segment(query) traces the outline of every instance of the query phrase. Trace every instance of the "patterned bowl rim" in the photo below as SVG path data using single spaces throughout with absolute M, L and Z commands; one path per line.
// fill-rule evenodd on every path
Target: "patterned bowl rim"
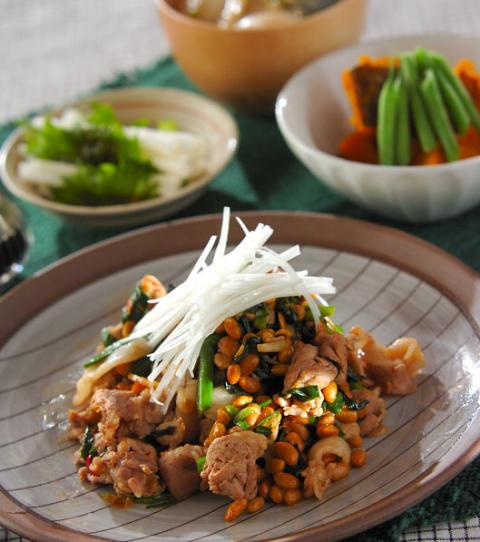
M 358 220 L 325 214 L 274 211 L 270 212 L 251 211 L 235 213 L 251 225 L 261 222 L 270 224 L 274 229 L 273 243 L 289 243 L 340 250 L 372 258 L 411 273 L 435 287 L 458 307 L 472 326 L 477 336 L 480 337 L 480 275 L 461 261 L 434 245 L 396 229 Z M 221 219 L 220 215 L 206 215 L 171 221 L 139 229 L 90 246 L 58 261 L 17 286 L 0 298 L 0 312 L 13 315 L 0 326 L 0 345 L 4 344 L 20 327 L 46 307 L 79 288 L 122 269 L 157 258 L 181 253 L 201 248 L 209 235 L 218 232 Z M 365 510 L 361 510 L 348 516 L 348 523 L 344 518 L 274 539 L 280 542 L 321 540 L 325 542 L 336 540 L 364 530 L 391 518 L 427 497 L 456 475 L 480 454 L 480 437 L 463 451 L 457 460 L 447 465 L 430 479 L 420 485 L 423 474 L 389 496 L 374 503 Z M 0 486 L 0 522 L 7 528 L 41 542 L 58 542 L 66 539 L 76 542 L 84 542 L 104 539 L 64 527 L 39 515 L 20 503 Z M 236 228 L 232 228 L 231 240 L 238 241 L 243 234 Z

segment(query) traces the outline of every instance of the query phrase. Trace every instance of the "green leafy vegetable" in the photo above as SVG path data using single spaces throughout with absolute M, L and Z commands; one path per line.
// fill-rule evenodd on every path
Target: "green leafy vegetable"
M 146 118 L 137 118 L 132 124 L 133 126 L 140 127 L 148 127 L 152 124 L 151 123 L 150 119 Z
M 122 310 L 122 322 L 133 321 L 136 323 L 148 312 L 149 308 L 148 301 L 149 303 L 150 298 L 142 289 L 139 282 L 135 288 L 128 301 L 126 305 Z
M 351 390 L 360 390 L 365 389 L 361 382 L 357 381 L 351 381 L 353 382 L 349 382 Z
M 364 387 L 361 382 L 361 377 L 357 374 L 355 373 L 351 367 L 352 366 L 348 366 L 347 373 L 347 381 L 350 387 L 350 389 L 355 390 L 359 390 L 364 389 Z
M 139 376 L 146 377 L 150 374 L 153 364 L 153 363 L 149 357 L 147 356 L 134 361 L 130 369 L 130 372 Z
M 339 391 L 336 396 L 335 400 L 334 401 L 330 403 L 331 402 L 324 401 L 324 407 L 328 410 L 336 414 L 340 412 L 341 412 L 342 409 L 345 403 L 343 394 Z
M 100 352 L 96 354 L 87 360 L 84 364 L 85 368 L 95 365 L 101 362 L 116 350 L 125 344 L 132 341 L 134 339 L 125 338 L 116 341 L 110 345 Z
M 255 311 L 256 313 L 256 317 L 254 321 L 253 322 L 254 327 L 259 330 L 266 328 L 267 326 L 268 311 L 266 306 L 267 305 L 263 304 L 258 307 L 259 308 Z
M 85 165 L 80 165 L 77 172 L 64 178 L 61 186 L 50 188 L 52 195 L 55 200 L 66 204 L 96 206 L 121 204 L 134 202 L 152 198 L 158 196 L 158 184 L 150 177 L 158 171 L 154 166 L 145 161 L 129 161 L 122 158 L 118 164 L 106 162 L 97 166 Z
M 81 450 L 80 451 L 81 456 L 85 461 L 89 456 L 92 457 L 98 455 L 94 442 L 94 434 L 90 426 L 87 426 L 85 430 L 82 442 Z
M 261 343 L 262 341 L 260 337 L 254 335 L 250 337 L 245 341 L 243 343 L 244 348 L 239 355 L 235 355 L 233 359 L 234 363 L 238 363 L 249 354 L 253 353 L 257 354 L 257 344 Z
M 244 316 L 242 316 L 238 318 L 238 322 L 242 329 L 243 335 L 252 331 L 251 326 L 249 320 Z
M 116 116 L 112 106 L 110 104 L 101 102 L 94 102 L 96 101 L 90 103 L 90 113 L 88 117 L 88 121 L 93 125 L 111 127 L 121 128 L 121 124 Z
M 298 319 L 296 314 L 292 306 L 299 302 L 299 297 L 287 297 L 285 298 L 281 298 L 277 299 L 276 304 L 278 309 L 285 317 L 286 322 L 293 325 L 297 323 Z
M 366 407 L 369 402 L 368 400 L 355 401 L 342 393 L 344 400 L 345 403 L 348 409 L 357 411 L 361 410 Z
M 102 328 L 101 333 L 101 337 L 104 347 L 108 347 L 109 346 L 118 340 L 116 337 L 111 334 L 109 325 L 106 327 Z
M 262 434 L 268 437 L 269 436 L 272 434 L 272 429 L 269 427 L 258 425 L 260 426 L 255 427 L 255 428 L 253 431 L 257 433 Z
M 28 154 L 37 158 L 65 162 L 75 164 L 78 168 L 76 173 L 65 176 L 61 186 L 51 188 L 52 197 L 57 201 L 68 204 L 98 206 L 134 202 L 158 196 L 158 185 L 151 177 L 159 171 L 143 154 L 138 140 L 126 135 L 111 106 L 107 104 L 93 103 L 88 120 L 91 126 L 66 129 L 54 125 L 48 116 L 41 127 L 27 125 L 25 129 L 25 140 Z
M 316 398 L 320 397 L 320 391 L 317 385 L 310 385 L 305 387 L 297 388 L 293 388 L 287 391 L 285 395 L 291 395 L 295 399 L 304 402 L 312 400 Z

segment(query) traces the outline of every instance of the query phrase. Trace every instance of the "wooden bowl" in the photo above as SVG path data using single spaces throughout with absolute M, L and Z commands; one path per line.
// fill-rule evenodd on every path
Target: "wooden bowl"
M 214 24 L 189 17 L 175 9 L 178 0 L 156 0 L 160 18 L 168 37 L 175 59 L 192 81 L 208 94 L 224 102 L 255 112 L 271 113 L 278 93 L 284 84 L 298 69 L 323 54 L 356 41 L 362 29 L 367 0 L 340 0 L 331 6 L 296 21 L 286 22 L 280 26 L 268 28 L 230 29 L 221 28 Z

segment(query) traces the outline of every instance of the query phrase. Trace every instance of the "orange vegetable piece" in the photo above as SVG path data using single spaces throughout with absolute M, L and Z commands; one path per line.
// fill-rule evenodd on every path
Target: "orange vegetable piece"
M 377 152 L 375 136 L 369 134 L 364 132 L 357 131 L 347 136 L 340 144 L 340 151 L 339 153 L 341 157 L 349 160 L 366 163 L 378 164 L 378 154 Z

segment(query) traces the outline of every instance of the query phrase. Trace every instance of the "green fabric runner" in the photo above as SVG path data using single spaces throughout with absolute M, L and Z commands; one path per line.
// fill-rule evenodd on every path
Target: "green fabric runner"
M 480 207 L 458 218 L 431 225 L 408 225 L 387 220 L 357 206 L 324 186 L 299 163 L 286 146 L 273 118 L 261 118 L 235 113 L 240 130 L 240 147 L 235 159 L 212 183 L 203 198 L 173 218 L 221 211 L 226 204 L 234 210 L 258 209 L 297 210 L 331 213 L 368 220 L 396 227 L 434 243 L 480 271 Z M 411 526 L 428 525 L 448 520 L 460 520 L 480 515 L 480 458 L 433 496 L 393 520 L 348 540 L 358 542 L 398 541 L 403 530 Z M 35 240 L 23 276 L 30 276 L 43 267 L 76 250 L 125 230 L 98 230 L 67 223 L 33 206 L 17 201 L 24 212 Z M 196 91 L 171 58 L 167 58 L 148 68 L 129 75 L 122 75 L 100 88 L 115 88 L 124 86 L 175 87 Z M 16 124 L 9 123 L 0 127 L 0 144 L 9 134 Z

